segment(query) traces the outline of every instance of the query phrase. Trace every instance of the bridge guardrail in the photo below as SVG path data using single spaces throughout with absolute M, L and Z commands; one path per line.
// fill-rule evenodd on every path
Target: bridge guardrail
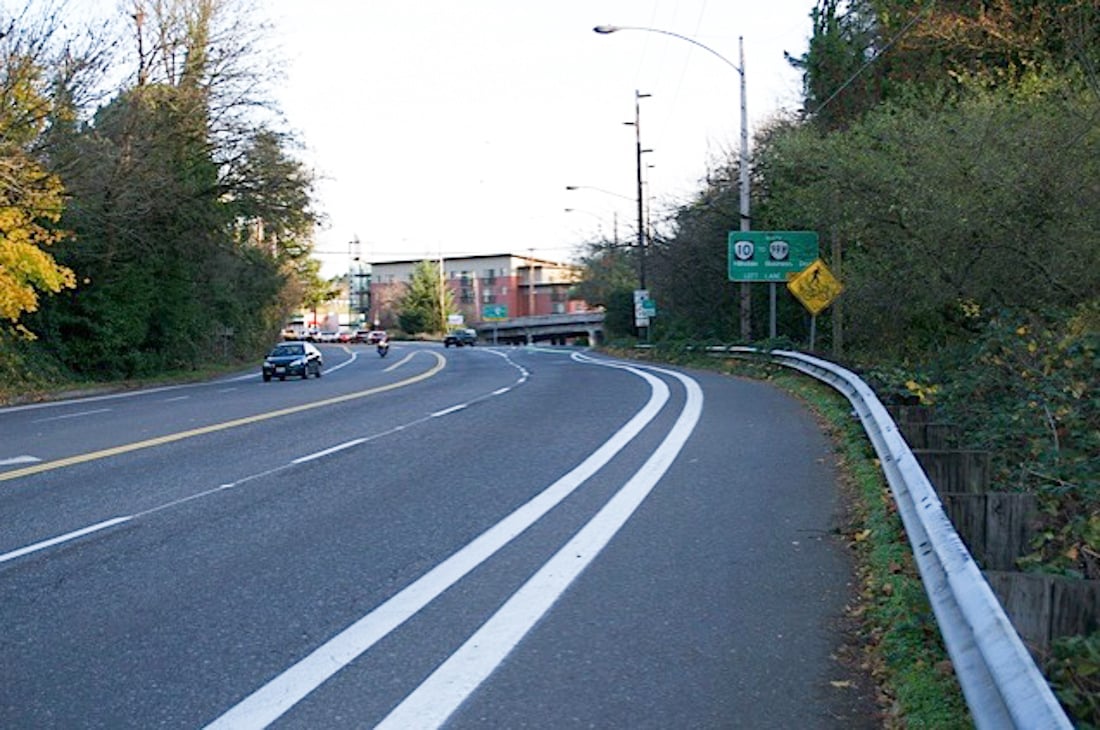
M 927 594 L 975 725 L 983 730 L 1073 728 L 1066 715 L 948 517 L 934 489 L 893 420 L 871 388 L 852 372 L 828 361 L 794 351 L 764 351 L 753 347 L 707 347 L 709 353 L 761 357 L 804 373 L 827 384 L 846 396 L 860 419 L 880 461 L 902 519 Z

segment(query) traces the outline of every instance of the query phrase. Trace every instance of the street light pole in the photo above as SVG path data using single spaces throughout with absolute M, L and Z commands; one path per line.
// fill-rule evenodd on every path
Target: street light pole
M 673 37 L 690 43 L 711 54 L 736 71 L 740 78 L 740 153 L 739 157 L 740 187 L 740 231 L 747 231 L 751 229 L 750 204 L 750 182 L 748 164 L 748 132 L 745 71 L 744 62 L 743 37 L 739 37 L 739 64 L 734 63 L 713 49 L 690 37 L 666 30 L 648 27 L 600 25 L 593 28 L 594 32 L 606 35 L 622 30 L 636 30 L 657 33 Z M 751 338 L 751 307 L 750 284 L 742 281 L 740 293 L 740 329 L 742 339 L 748 342 Z M 772 329 L 774 338 L 774 284 L 772 284 Z

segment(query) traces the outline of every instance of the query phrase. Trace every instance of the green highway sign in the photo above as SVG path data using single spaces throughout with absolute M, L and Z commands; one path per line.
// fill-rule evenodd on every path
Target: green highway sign
M 504 320 L 508 319 L 508 309 L 506 304 L 485 304 L 482 310 L 482 316 L 484 320 Z
M 818 233 L 811 231 L 737 231 L 728 233 L 728 277 L 731 282 L 785 282 L 791 276 L 804 270 L 817 260 L 819 255 Z

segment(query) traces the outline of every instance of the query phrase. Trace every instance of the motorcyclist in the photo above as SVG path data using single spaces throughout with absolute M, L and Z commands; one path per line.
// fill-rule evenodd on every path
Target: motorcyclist
M 383 334 L 381 338 L 377 343 L 377 350 L 380 357 L 385 357 L 388 352 L 389 348 L 389 340 L 387 334 Z

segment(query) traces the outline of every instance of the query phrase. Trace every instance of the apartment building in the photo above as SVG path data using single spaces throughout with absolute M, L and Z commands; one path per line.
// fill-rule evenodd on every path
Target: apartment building
M 582 274 L 580 268 L 574 265 L 514 254 L 496 254 L 442 259 L 445 284 L 452 294 L 457 311 L 470 324 L 498 318 L 512 319 L 524 316 L 558 314 L 587 311 L 587 303 L 573 297 L 571 290 Z M 396 303 L 404 293 L 415 266 L 421 259 L 397 261 L 376 262 L 371 265 L 370 298 L 370 320 L 392 328 L 397 322 Z

